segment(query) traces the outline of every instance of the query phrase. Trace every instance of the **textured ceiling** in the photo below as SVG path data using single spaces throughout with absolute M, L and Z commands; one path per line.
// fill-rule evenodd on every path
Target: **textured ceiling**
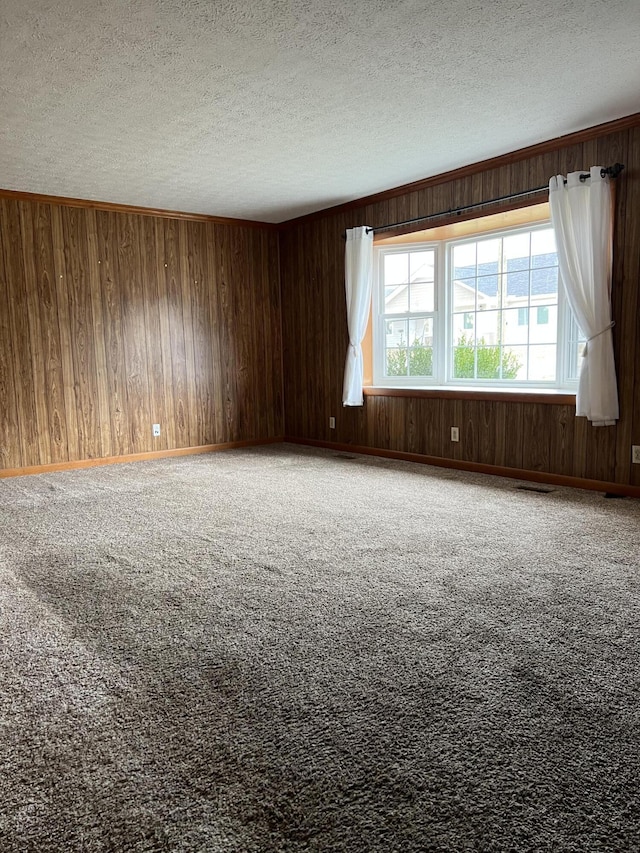
M 195 0 L 0 0 L 0 187 L 34 192 L 277 222 L 616 118 L 640 110 L 640 0 L 357 0 L 249 0 L 209 2 Z

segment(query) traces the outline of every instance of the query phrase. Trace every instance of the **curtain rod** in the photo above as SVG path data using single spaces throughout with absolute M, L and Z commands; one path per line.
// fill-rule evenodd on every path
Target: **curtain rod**
M 474 209 L 499 202 L 517 199 L 544 191 L 548 191 L 548 185 L 499 197 L 485 201 L 476 203 L 431 214 L 424 216 L 376 227 L 367 228 L 367 233 L 387 230 L 393 228 L 420 222 L 426 221 L 448 215 L 459 214 Z M 623 164 L 617 163 L 612 166 L 601 169 L 601 176 L 604 177 L 616 178 L 621 172 L 625 168 Z M 579 179 L 583 182 L 590 178 L 590 173 L 581 173 Z

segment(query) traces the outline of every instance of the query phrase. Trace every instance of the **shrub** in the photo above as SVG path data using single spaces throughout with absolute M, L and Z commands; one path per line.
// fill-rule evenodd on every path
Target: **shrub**
M 478 340 L 477 357 L 477 379 L 501 379 L 500 369 L 502 368 L 502 379 L 515 379 L 522 364 L 517 356 L 506 350 L 501 350 L 499 345 L 487 345 L 484 336 Z M 454 378 L 474 378 L 474 350 L 472 338 L 463 334 L 458 341 L 454 350 Z
M 392 350 L 387 353 L 387 376 L 431 376 L 433 372 L 433 350 L 416 339 L 408 351 L 408 362 L 407 364 L 407 349 Z M 502 378 L 509 379 L 516 378 L 521 365 L 519 358 L 511 352 L 501 351 L 499 345 L 487 345 L 483 336 L 478 342 L 477 355 L 477 379 L 499 379 L 502 366 Z M 454 349 L 454 378 L 475 378 L 474 349 L 472 337 L 463 334 L 458 340 Z
M 431 376 L 433 372 L 433 352 L 431 347 L 424 346 L 416 339 L 413 344 L 409 349 L 409 371 L 407 371 L 407 349 L 393 350 L 387 353 L 387 375 L 392 376 Z

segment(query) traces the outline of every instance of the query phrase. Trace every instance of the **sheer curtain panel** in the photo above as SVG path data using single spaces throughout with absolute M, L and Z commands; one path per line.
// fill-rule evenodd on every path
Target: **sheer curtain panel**
M 373 232 L 364 226 L 346 230 L 345 262 L 345 281 L 347 316 L 349 343 L 346 360 L 343 390 L 343 406 L 363 406 L 363 366 L 362 341 L 367 325 L 370 310 L 372 286 L 373 248 Z
M 565 181 L 563 176 L 552 177 L 549 184 L 549 198 L 552 224 L 555 234 L 560 274 L 571 309 L 581 331 L 587 339 L 579 379 L 576 403 L 576 415 L 586 417 L 595 426 L 614 425 L 619 416 L 617 385 L 613 348 L 611 310 L 612 220 L 611 190 L 608 176 L 602 177 L 600 165 L 590 168 L 590 178 L 581 182 L 579 172 L 570 173 Z

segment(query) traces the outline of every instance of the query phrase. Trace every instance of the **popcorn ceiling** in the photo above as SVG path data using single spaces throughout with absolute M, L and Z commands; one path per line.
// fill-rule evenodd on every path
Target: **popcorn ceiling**
M 280 221 L 513 150 L 640 110 L 640 4 L 635 0 L 496 0 L 449 0 L 445 2 L 401 0 L 207 2 L 179 0 L 2 0 L 0 7 L 0 188 L 270 221 Z

